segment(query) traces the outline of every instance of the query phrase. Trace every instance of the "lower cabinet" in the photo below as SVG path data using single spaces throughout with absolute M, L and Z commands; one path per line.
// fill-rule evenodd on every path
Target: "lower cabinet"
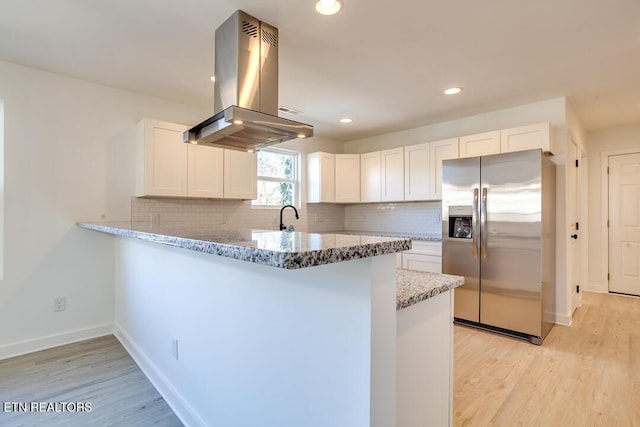
M 437 273 L 442 273 L 442 261 L 441 242 L 421 241 L 413 241 L 412 243 L 412 249 L 398 254 L 396 260 L 397 267 L 413 270 Z

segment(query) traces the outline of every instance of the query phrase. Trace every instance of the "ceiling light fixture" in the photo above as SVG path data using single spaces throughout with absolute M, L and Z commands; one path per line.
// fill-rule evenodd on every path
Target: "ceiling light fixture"
M 340 122 L 345 124 L 352 123 L 353 121 L 353 119 L 346 117 L 341 119 L 340 118 Z
M 462 92 L 462 88 L 460 87 L 452 87 L 445 90 L 444 93 L 448 95 L 453 95 L 458 94 Z
M 318 0 L 315 5 L 315 8 L 317 12 L 323 15 L 333 15 L 339 12 L 342 6 L 342 0 Z
M 216 78 L 215 79 L 215 74 L 214 76 L 210 76 L 212 77 L 210 78 L 212 82 L 215 82 Z

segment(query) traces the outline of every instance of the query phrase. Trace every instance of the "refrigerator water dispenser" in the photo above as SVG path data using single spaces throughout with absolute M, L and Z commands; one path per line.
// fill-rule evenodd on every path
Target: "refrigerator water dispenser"
M 448 237 L 453 238 L 472 239 L 472 225 L 473 207 L 469 205 L 467 206 L 449 206 L 449 232 Z

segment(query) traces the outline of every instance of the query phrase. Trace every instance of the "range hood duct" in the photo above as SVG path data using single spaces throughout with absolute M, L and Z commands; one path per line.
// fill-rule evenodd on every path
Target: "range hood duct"
M 278 29 L 255 18 L 242 11 L 238 10 L 215 31 L 215 62 L 214 107 L 215 115 L 183 133 L 183 142 L 246 151 L 255 151 L 267 146 L 298 138 L 306 138 L 313 135 L 313 126 L 278 117 Z

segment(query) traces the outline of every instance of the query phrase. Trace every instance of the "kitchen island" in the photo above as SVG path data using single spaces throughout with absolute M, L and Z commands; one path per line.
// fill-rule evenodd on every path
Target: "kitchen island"
M 401 310 L 430 305 L 430 299 L 437 299 L 433 290 L 422 289 L 422 296 L 397 299 L 396 288 L 395 252 L 410 249 L 410 240 L 384 237 L 278 232 L 259 230 L 196 230 L 183 227 L 163 228 L 127 223 L 78 223 L 81 227 L 116 235 L 115 306 L 116 335 L 181 419 L 189 425 L 396 426 L 396 388 L 403 389 L 396 370 L 396 343 L 396 311 L 414 297 L 423 301 Z M 452 278 L 445 284 L 439 283 L 438 295 L 449 295 L 461 278 Z M 439 393 L 449 397 L 451 389 Z

